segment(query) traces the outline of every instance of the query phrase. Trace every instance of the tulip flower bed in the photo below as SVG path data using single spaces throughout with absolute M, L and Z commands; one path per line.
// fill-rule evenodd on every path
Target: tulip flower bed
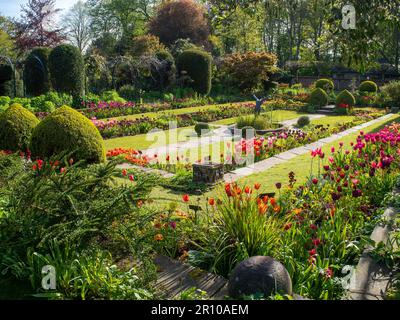
M 359 257 L 374 226 L 378 223 L 385 195 L 392 190 L 399 175 L 400 155 L 400 125 L 393 125 L 383 129 L 376 133 L 366 134 L 360 133 L 356 141 L 347 146 L 340 144 L 339 149 L 332 148 L 330 154 L 326 155 L 319 148 L 311 153 L 311 170 L 308 182 L 302 185 L 296 185 L 295 173 L 290 172 L 288 184 L 276 183 L 276 196 L 259 194 L 262 181 L 252 186 L 240 186 L 236 184 L 226 184 L 225 188 L 219 196 L 208 199 L 201 214 L 197 212 L 190 213 L 191 196 L 185 194 L 182 199 L 192 217 L 193 226 L 174 224 L 174 248 L 178 245 L 185 250 L 178 254 L 192 264 L 225 276 L 229 275 L 238 262 L 255 255 L 269 255 L 281 261 L 288 270 L 293 282 L 293 292 L 312 299 L 340 299 L 345 295 L 349 277 L 342 271 L 345 265 L 355 266 Z M 164 253 L 170 251 L 172 244 L 167 228 L 161 227 L 157 229 L 160 236 L 155 240 Z M 187 235 L 188 228 L 192 232 Z
M 183 127 L 195 125 L 198 122 L 211 122 L 234 117 L 246 114 L 252 114 L 254 111 L 254 106 L 251 102 L 246 104 L 236 105 L 234 104 L 216 109 L 186 114 L 172 115 L 163 114 L 156 118 L 146 117 L 142 117 L 131 120 L 126 119 L 118 120 L 102 120 L 92 119 L 92 121 L 99 130 L 103 138 L 109 138 L 142 134 L 146 133 L 155 128 L 165 130 L 169 128 L 169 122 L 176 121 L 178 127 Z

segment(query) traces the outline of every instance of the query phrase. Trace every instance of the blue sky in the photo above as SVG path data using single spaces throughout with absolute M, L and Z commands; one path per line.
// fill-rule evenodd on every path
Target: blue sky
M 0 14 L 4 16 L 11 17 L 15 17 L 15 18 L 19 17 L 21 4 L 25 4 L 29 1 L 27 0 L 0 0 Z M 63 9 L 68 9 L 69 8 L 75 4 L 78 0 L 56 0 L 56 8 Z M 65 10 L 62 10 L 61 14 L 65 12 Z

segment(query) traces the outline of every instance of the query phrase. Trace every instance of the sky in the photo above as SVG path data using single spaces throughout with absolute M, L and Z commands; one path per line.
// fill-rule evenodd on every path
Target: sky
M 0 0 L 0 14 L 4 16 L 18 18 L 20 14 L 20 9 L 22 4 L 26 4 L 29 0 Z M 56 0 L 55 2 L 56 4 L 56 8 L 62 9 L 64 10 L 60 13 L 63 14 L 66 10 L 64 9 L 67 9 L 73 6 L 79 0 Z

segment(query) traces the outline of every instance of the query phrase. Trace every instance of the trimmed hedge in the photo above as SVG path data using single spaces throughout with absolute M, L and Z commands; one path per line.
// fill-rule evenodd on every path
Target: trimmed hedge
M 63 106 L 45 118 L 35 129 L 32 135 L 30 147 L 33 158 L 49 158 L 54 155 L 58 155 L 65 152 L 72 153 L 72 158 L 76 161 L 84 160 L 88 163 L 97 163 L 105 161 L 105 151 L 104 142 L 98 130 L 91 121 L 75 110 L 67 106 Z
M 376 93 L 378 91 L 378 87 L 376 83 L 372 81 L 364 81 L 360 84 L 359 89 L 360 92 L 365 92 Z
M 165 50 L 161 50 L 156 52 L 155 56 L 162 64 L 161 68 L 157 71 L 153 72 L 153 77 L 154 77 L 158 87 L 162 90 L 170 86 L 174 83 L 175 79 L 176 69 L 175 61 L 172 55 L 169 51 Z
M 346 104 L 351 107 L 353 107 L 355 104 L 356 103 L 355 98 L 352 93 L 347 90 L 342 90 L 338 95 L 336 99 L 336 106 L 338 106 L 341 104 Z
M 310 124 L 310 118 L 307 116 L 301 116 L 297 121 L 297 125 L 300 129 L 301 128 Z
M 14 97 L 14 91 L 13 74 L 13 70 L 11 66 L 9 65 L 4 64 L 0 64 L 0 96 L 5 96 Z
M 318 88 L 322 89 L 327 92 L 333 91 L 334 87 L 334 84 L 332 80 L 323 78 L 318 80 L 315 83 L 315 87 Z
M 326 92 L 324 90 L 320 88 L 315 88 L 311 93 L 308 101 L 310 105 L 320 107 L 324 106 L 328 104 L 328 96 Z
M 177 62 L 177 66 L 179 74 L 182 74 L 182 72 L 186 72 L 187 74 L 193 81 L 190 85 L 195 91 L 201 94 L 208 95 L 211 89 L 212 71 L 212 59 L 210 55 L 206 52 L 196 49 L 190 49 L 185 51 L 178 57 Z
M 71 45 L 63 44 L 53 49 L 49 57 L 49 64 L 52 86 L 56 91 L 70 94 L 74 96 L 82 96 L 84 92 L 84 61 L 79 49 Z
M 48 62 L 51 51 L 51 48 L 34 48 L 30 53 L 25 61 L 24 74 L 24 78 L 26 89 L 26 94 L 32 96 L 38 96 L 46 93 L 50 91 L 51 89 L 50 72 L 49 74 Z
M 29 145 L 30 138 L 35 127 L 38 125 L 39 121 L 34 114 L 29 111 L 19 104 L 13 104 L 0 114 L 0 150 L 9 150 L 14 152 L 19 150 L 26 151 Z

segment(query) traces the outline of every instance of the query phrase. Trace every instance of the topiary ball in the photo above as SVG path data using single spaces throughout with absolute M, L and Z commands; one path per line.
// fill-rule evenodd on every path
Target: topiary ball
M 315 87 L 318 88 L 325 90 L 323 91 L 329 92 L 333 90 L 334 88 L 334 84 L 332 80 L 323 78 L 318 80 L 315 83 Z
M 195 125 L 194 129 L 197 135 L 200 137 L 202 134 L 210 132 L 209 131 L 209 125 L 208 123 L 200 122 Z
M 84 160 L 88 163 L 97 163 L 105 161 L 105 151 L 104 142 L 98 130 L 92 122 L 81 114 L 70 107 L 63 106 L 52 113 L 43 120 L 35 129 L 32 135 L 30 147 L 33 158 L 47 158 L 64 153 L 72 153 L 71 157 L 76 161 Z
M 290 276 L 287 270 L 279 261 L 267 256 L 254 256 L 239 263 L 232 272 L 228 285 L 228 293 L 231 298 L 239 298 L 248 295 L 263 294 L 264 298 L 278 293 L 283 295 L 287 294 L 292 295 L 292 284 Z
M 310 125 L 310 118 L 307 116 L 301 116 L 297 121 L 297 125 L 300 129 L 301 128 L 308 125 L 309 123 Z
M 5 150 L 16 151 L 20 150 L 24 151 L 28 148 L 30 139 L 34 128 L 38 125 L 39 121 L 35 115 L 23 107 L 19 104 L 13 104 L 0 114 L 0 150 Z
M 315 88 L 311 93 L 308 101 L 310 105 L 320 107 L 324 106 L 328 104 L 328 96 L 326 92 L 324 90 L 320 88 Z
M 359 91 L 362 92 L 376 93 L 378 91 L 378 87 L 376 83 L 372 81 L 364 81 L 360 84 L 359 89 Z

